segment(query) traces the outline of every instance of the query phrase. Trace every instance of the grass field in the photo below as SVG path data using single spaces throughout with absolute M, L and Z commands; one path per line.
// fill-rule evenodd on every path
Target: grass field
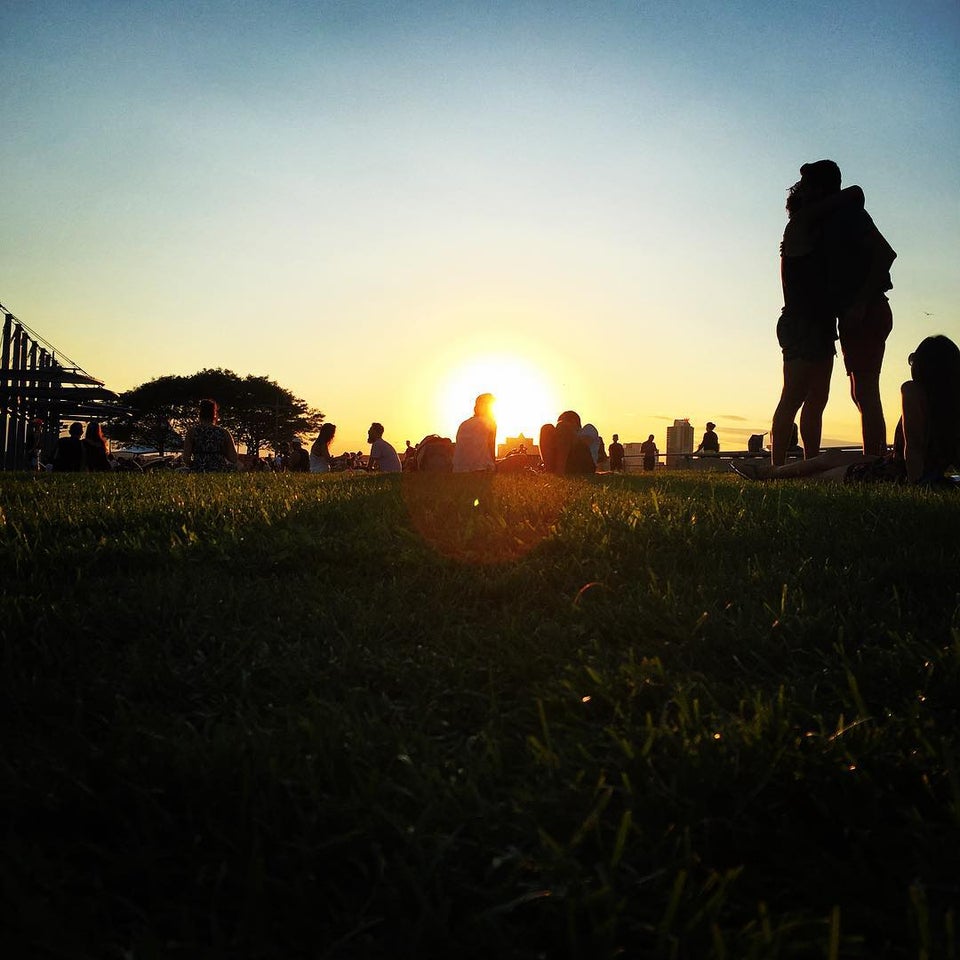
M 2 705 L 0 946 L 8 957 L 94 958 L 692 958 L 957 958 L 960 953 L 960 496 L 907 489 L 741 483 L 733 475 L 572 478 L 527 477 L 71 476 L 0 475 Z

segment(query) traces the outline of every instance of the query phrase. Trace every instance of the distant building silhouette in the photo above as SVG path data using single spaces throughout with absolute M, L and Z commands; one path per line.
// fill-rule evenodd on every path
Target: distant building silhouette
M 523 451 L 528 454 L 539 456 L 539 449 L 537 445 L 532 439 L 528 438 L 527 439 L 522 432 L 516 437 L 507 437 L 503 443 L 498 445 L 497 450 L 497 458 L 501 459 L 510 453 L 523 448 Z
M 675 420 L 673 426 L 667 428 L 666 453 L 666 467 L 673 468 L 682 466 L 684 462 L 679 455 L 692 454 L 694 446 L 694 429 L 688 418 Z

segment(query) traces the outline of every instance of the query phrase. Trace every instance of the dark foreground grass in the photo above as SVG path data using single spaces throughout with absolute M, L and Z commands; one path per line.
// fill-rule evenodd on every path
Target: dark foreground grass
M 0 937 L 7 956 L 91 958 L 441 957 L 566 958 L 957 958 L 960 845 L 960 564 L 960 497 L 906 489 L 743 485 L 733 477 L 461 478 L 181 477 L 24 477 L 0 475 L 2 596 Z

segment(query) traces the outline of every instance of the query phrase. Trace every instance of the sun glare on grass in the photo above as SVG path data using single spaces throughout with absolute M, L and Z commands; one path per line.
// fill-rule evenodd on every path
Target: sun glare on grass
M 555 421 L 558 412 L 555 392 L 540 370 L 532 363 L 518 356 L 502 355 L 490 355 L 470 359 L 454 369 L 441 383 L 437 401 L 439 414 L 453 436 L 460 422 L 472 416 L 475 399 L 480 393 L 493 393 L 496 399 L 494 413 L 497 424 L 498 442 L 503 442 L 507 436 L 516 437 L 521 433 L 535 442 L 542 423 Z

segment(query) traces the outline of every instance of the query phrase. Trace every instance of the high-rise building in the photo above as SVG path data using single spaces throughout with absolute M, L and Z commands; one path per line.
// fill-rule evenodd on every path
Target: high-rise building
M 688 418 L 675 420 L 673 426 L 667 428 L 666 451 L 666 467 L 675 468 L 685 464 L 679 455 L 693 453 L 694 429 Z

